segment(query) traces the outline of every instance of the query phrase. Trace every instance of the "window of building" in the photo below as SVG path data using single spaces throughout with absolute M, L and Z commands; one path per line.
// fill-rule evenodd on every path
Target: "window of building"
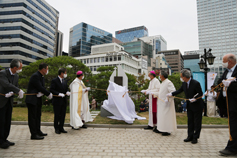
M 94 58 L 94 63 L 97 63 L 97 58 Z
M 87 59 L 87 65 L 89 63 L 89 59 Z
M 118 61 L 121 61 L 121 55 L 118 56 Z
M 90 63 L 93 63 L 93 58 L 90 58 Z
M 98 56 L 97 60 L 98 58 L 97 62 L 98 60 L 98 64 L 100 62 L 100 58 Z
M 106 57 L 106 62 L 108 62 L 108 57 Z
M 117 56 L 114 56 L 114 61 L 117 61 Z
M 113 60 L 112 56 L 108 57 L 111 59 L 108 61 L 113 61 L 112 58 Z

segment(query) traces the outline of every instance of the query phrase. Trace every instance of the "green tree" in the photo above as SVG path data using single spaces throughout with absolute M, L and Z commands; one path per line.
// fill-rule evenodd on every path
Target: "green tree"
M 0 64 L 0 70 L 3 70 L 3 68 Z

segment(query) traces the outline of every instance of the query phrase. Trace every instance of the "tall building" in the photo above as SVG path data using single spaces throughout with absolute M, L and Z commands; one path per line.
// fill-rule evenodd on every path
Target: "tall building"
M 55 42 L 57 37 L 58 23 L 59 12 L 51 6 L 44 0 L 0 0 L 0 57 L 0 64 L 4 67 L 9 67 L 10 63 L 13 58 L 17 58 L 23 60 L 23 65 L 27 65 L 40 59 L 44 59 L 49 57 L 53 57 L 55 52 Z
M 199 44 L 199 49 L 202 50 L 205 48 L 212 48 L 212 54 L 216 57 L 213 66 L 210 66 L 210 71 L 218 72 L 218 78 L 222 74 L 224 70 L 222 67 L 222 58 L 224 54 L 231 53 L 237 55 L 237 0 L 197 0 L 197 10 L 198 22 Z
M 55 56 L 62 56 L 63 54 L 63 33 L 62 32 L 58 30 L 57 35 L 56 47 Z
M 161 51 L 156 54 L 164 54 L 165 56 L 165 58 L 167 62 L 171 68 L 172 71 L 175 72 L 179 72 L 184 68 L 184 64 L 183 57 L 180 51 L 178 49 L 176 50 L 171 50 Z
M 200 72 L 200 68 L 198 64 L 200 59 L 199 54 L 190 54 L 188 55 L 183 55 L 184 63 L 184 68 L 189 68 L 193 74 L 194 71 L 195 72 Z
M 148 36 L 148 29 L 144 26 L 141 26 L 137 27 L 121 30 L 115 32 L 116 38 L 121 41 L 125 43 L 127 42 L 131 42 L 134 38 L 139 38 Z
M 112 34 L 103 30 L 83 22 L 76 25 L 70 29 L 69 46 L 69 56 L 77 57 L 82 56 L 90 55 L 91 53 L 91 46 L 98 45 L 106 43 L 112 43 Z
M 147 43 L 142 40 L 138 39 L 139 40 L 135 41 L 119 44 L 123 46 L 125 51 L 129 53 L 133 56 L 139 59 L 143 56 L 147 56 L 148 63 L 148 67 L 151 66 L 151 58 L 153 58 L 153 49 L 152 45 Z

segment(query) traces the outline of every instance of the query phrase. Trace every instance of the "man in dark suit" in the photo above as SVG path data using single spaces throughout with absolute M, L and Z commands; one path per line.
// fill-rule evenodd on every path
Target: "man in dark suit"
M 53 102 L 54 114 L 54 123 L 55 133 L 57 134 L 66 133 L 68 132 L 63 129 L 65 119 L 67 103 L 67 98 L 65 95 L 65 93 L 68 97 L 70 94 L 70 92 L 68 92 L 68 88 L 67 81 L 65 78 L 67 77 L 67 73 L 66 68 L 60 68 L 58 72 L 58 77 L 52 80 L 51 84 L 50 91 L 54 95 L 58 95 L 58 97 L 53 97 L 52 104 Z
M 42 136 L 47 136 L 47 134 L 42 132 L 40 128 L 41 120 L 41 116 L 42 100 L 42 96 L 45 95 L 50 99 L 52 99 L 52 93 L 51 93 L 45 89 L 45 87 L 44 76 L 48 74 L 48 65 L 44 63 L 41 63 L 39 66 L 39 70 L 32 75 L 29 82 L 27 92 L 29 94 L 38 94 L 36 95 L 27 95 L 26 98 L 25 102 L 26 102 L 28 109 L 28 123 L 31 134 L 31 139 L 39 140 L 45 138 Z
M 0 95 L 0 147 L 4 149 L 9 148 L 7 147 L 12 146 L 16 144 L 13 142 L 8 141 L 7 138 L 9 135 L 10 131 L 12 114 L 13 98 L 14 93 L 19 94 L 18 98 L 23 98 L 24 92 L 18 88 L 18 80 L 19 78 L 18 73 L 21 72 L 22 68 L 22 61 L 18 59 L 13 59 L 10 64 L 10 68 L 5 70 L 0 71 L 0 93 L 3 95 Z
M 228 101 L 227 111 L 229 122 L 230 138 L 225 149 L 219 152 L 223 155 L 233 155 L 237 154 L 237 96 L 237 82 L 233 77 L 237 78 L 237 71 L 236 58 L 234 54 L 228 54 L 223 57 L 223 68 L 226 68 L 225 72 L 219 80 L 218 82 L 220 83 L 222 82 L 225 90 L 223 92 L 223 87 L 217 101 L 218 102 L 226 102 L 227 99 Z
M 176 91 L 171 93 L 167 94 L 167 97 L 174 96 L 179 94 L 184 91 L 186 98 L 187 100 L 188 98 L 187 105 L 188 127 L 188 136 L 185 140 L 184 138 L 184 142 L 190 142 L 190 141 L 194 144 L 196 144 L 200 135 L 202 123 L 202 114 L 204 103 L 205 102 L 201 99 L 203 98 L 198 99 L 194 99 L 203 95 L 203 94 L 200 83 L 197 81 L 191 78 L 191 73 L 189 70 L 185 69 L 183 69 L 180 74 L 180 78 L 183 83 L 179 90 Z

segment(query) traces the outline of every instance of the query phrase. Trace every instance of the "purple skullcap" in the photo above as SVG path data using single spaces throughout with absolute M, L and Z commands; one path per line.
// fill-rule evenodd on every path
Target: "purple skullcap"
M 75 74 L 80 75 L 84 72 L 80 71 L 79 71 Z
M 154 74 L 155 75 L 156 75 L 155 71 L 150 71 L 150 73 Z

